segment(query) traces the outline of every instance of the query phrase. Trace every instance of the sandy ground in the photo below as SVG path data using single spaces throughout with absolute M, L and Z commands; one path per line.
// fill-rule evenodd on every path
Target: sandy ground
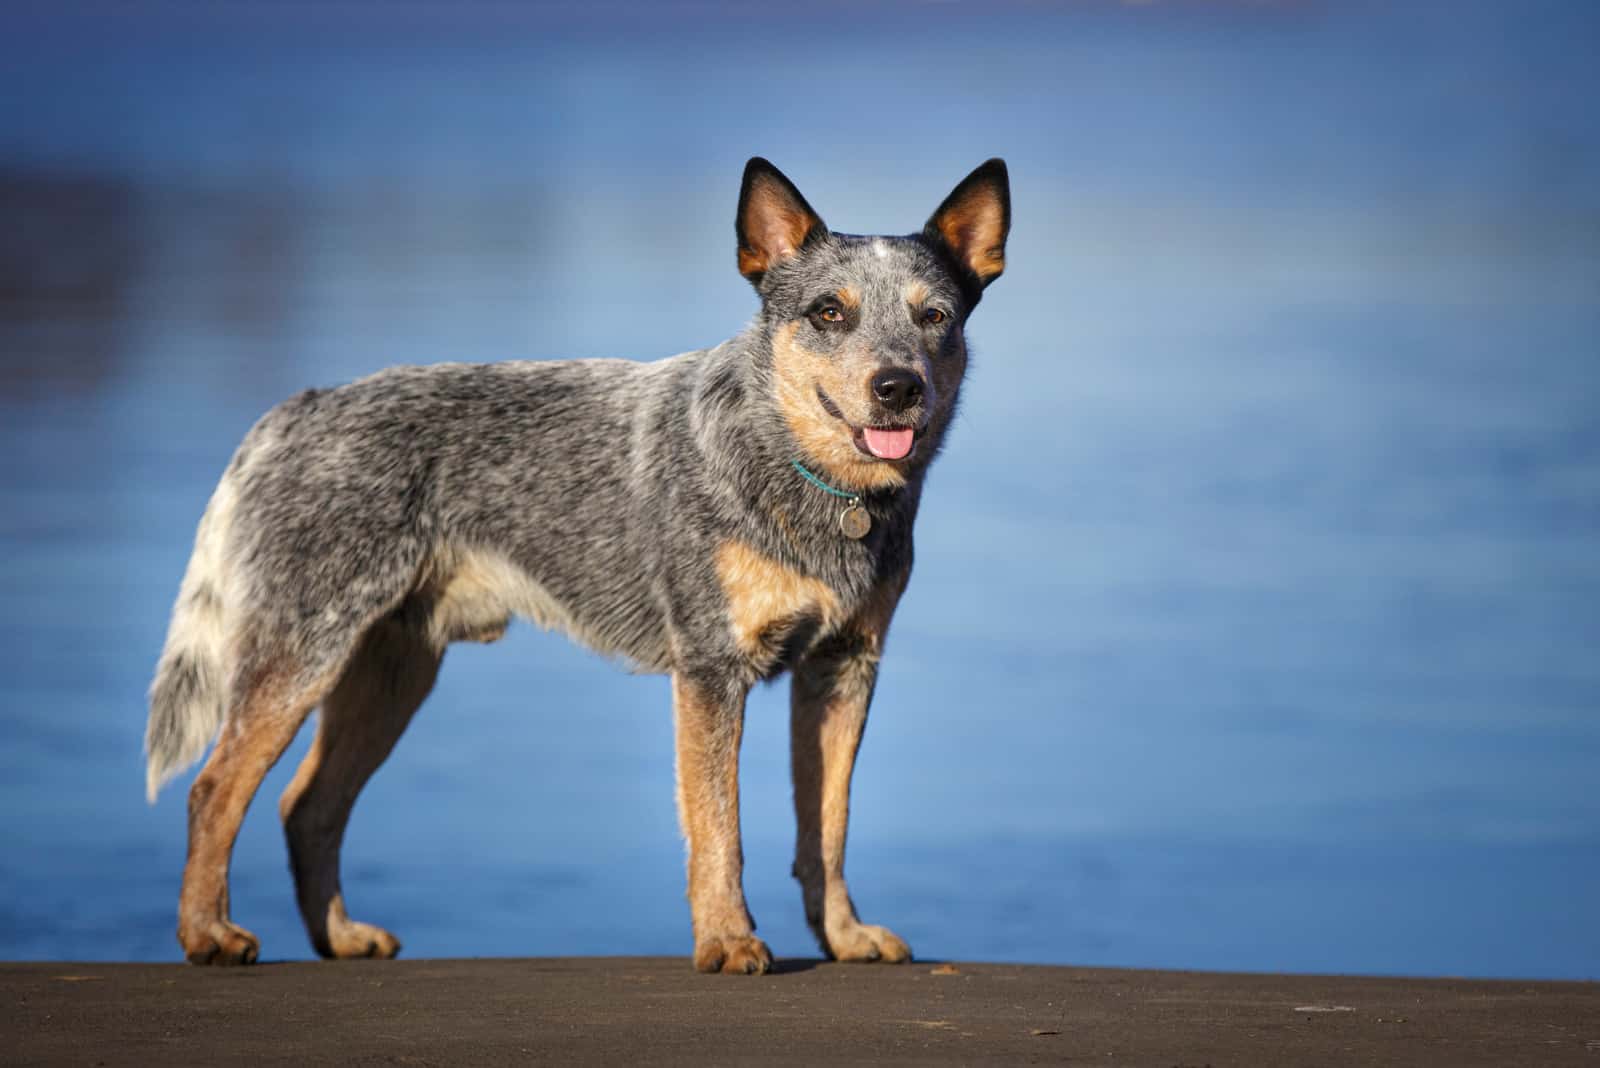
M 681 958 L 585 958 L 265 964 L 236 970 L 182 965 L 51 963 L 0 964 L 0 1062 L 102 1064 L 335 1063 L 415 1065 L 505 1063 L 1042 1063 L 1114 1065 L 1581 1065 L 1600 1068 L 1600 984 L 1210 974 L 972 964 L 850 965 L 789 960 L 766 978 L 700 976 Z

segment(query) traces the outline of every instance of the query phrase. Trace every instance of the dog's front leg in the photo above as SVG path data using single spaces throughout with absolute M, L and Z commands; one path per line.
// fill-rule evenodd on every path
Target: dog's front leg
M 673 677 L 678 809 L 688 848 L 688 893 L 693 925 L 695 966 L 699 971 L 750 974 L 766 973 L 773 963 L 769 948 L 753 934 L 754 927 L 742 890 L 742 851 L 739 812 L 738 766 L 746 690 L 730 684 L 718 687 L 680 674 Z
M 812 653 L 794 669 L 791 693 L 791 757 L 797 825 L 797 840 L 794 876 L 801 882 L 807 920 L 823 951 L 834 960 L 901 962 L 911 959 L 910 947 L 889 929 L 859 921 L 843 873 L 852 772 L 876 678 L 880 632 L 847 634 Z

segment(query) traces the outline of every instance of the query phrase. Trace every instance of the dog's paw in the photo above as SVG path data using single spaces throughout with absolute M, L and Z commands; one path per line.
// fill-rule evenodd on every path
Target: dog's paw
M 826 949 L 834 959 L 846 962 L 869 962 L 902 963 L 912 960 L 911 949 L 903 940 L 882 926 L 854 923 L 828 932 Z
M 704 939 L 695 946 L 694 967 L 702 973 L 747 974 L 764 974 L 771 969 L 773 960 L 771 952 L 763 941 L 751 935 Z
M 199 965 L 238 965 L 255 963 L 259 956 L 260 942 L 252 933 L 226 920 L 217 920 L 179 934 L 179 939 L 189 963 Z
M 331 924 L 328 934 L 330 952 L 324 955 L 339 959 L 365 958 L 392 959 L 400 952 L 401 943 L 393 934 L 378 926 L 360 922 L 346 920 L 335 926 Z

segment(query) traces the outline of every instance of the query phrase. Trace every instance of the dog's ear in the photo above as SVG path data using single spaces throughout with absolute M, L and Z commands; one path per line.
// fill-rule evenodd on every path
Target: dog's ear
M 827 235 L 826 227 L 792 183 L 765 158 L 756 157 L 749 160 L 744 171 L 736 219 L 739 271 L 754 284 L 759 284 L 764 274 L 775 265 L 797 254 L 808 242 Z
M 931 216 L 924 229 L 924 238 L 943 245 L 951 252 L 957 264 L 976 280 L 978 293 L 1002 273 L 1005 265 L 1004 251 L 1010 224 L 1010 206 L 1008 172 L 1003 159 L 992 158 L 978 167 L 958 185 Z

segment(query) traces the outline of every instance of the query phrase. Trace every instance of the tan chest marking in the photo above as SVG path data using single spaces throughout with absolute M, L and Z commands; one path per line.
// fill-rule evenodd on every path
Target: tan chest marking
M 815 617 L 824 632 L 833 629 L 840 620 L 840 602 L 833 590 L 819 580 L 802 575 L 741 542 L 728 540 L 719 547 L 716 554 L 717 575 L 728 605 L 730 625 L 737 648 L 750 655 L 758 656 L 768 650 L 767 636 L 803 617 Z

